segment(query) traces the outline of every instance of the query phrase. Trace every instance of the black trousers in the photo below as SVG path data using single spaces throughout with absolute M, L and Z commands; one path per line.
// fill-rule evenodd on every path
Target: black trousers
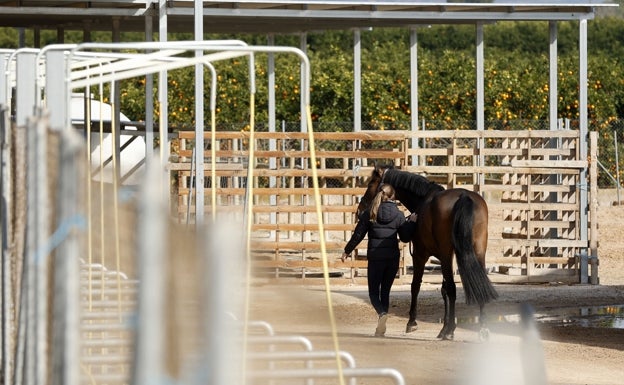
M 369 260 L 367 269 L 368 281 L 368 290 L 371 303 L 378 315 L 388 312 L 389 306 L 389 297 L 391 288 L 399 268 L 399 258 L 389 258 L 387 259 Z

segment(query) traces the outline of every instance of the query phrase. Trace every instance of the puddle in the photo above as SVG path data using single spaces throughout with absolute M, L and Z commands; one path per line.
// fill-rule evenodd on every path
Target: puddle
M 563 327 L 568 326 L 611 328 L 620 329 L 624 329 L 624 305 L 611 305 L 607 306 L 583 307 L 572 307 L 554 308 L 540 311 L 534 314 L 535 322 Z M 497 316 L 490 314 L 487 319 L 488 324 L 498 324 L 502 323 L 517 324 L 520 322 L 520 314 L 514 314 Z M 456 321 L 458 325 L 465 324 L 478 324 L 478 317 L 457 317 Z M 440 318 L 439 323 L 443 322 Z
M 558 308 L 540 312 L 535 314 L 535 318 L 538 323 L 544 323 L 565 326 L 595 327 L 624 329 L 624 305 L 611 305 L 607 306 L 584 307 Z

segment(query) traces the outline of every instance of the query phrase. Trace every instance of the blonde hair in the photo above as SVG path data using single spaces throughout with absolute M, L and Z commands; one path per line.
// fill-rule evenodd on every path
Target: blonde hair
M 383 202 L 390 200 L 394 200 L 395 196 L 395 190 L 391 185 L 387 184 L 381 184 L 380 190 L 374 198 L 371 205 L 370 220 L 372 222 L 376 222 L 377 215 L 379 207 Z

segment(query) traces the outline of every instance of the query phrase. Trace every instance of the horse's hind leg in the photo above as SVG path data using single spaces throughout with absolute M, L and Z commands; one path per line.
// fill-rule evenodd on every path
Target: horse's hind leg
M 447 267 L 444 263 L 442 266 L 443 280 L 441 292 L 443 297 L 445 310 L 444 317 L 444 325 L 437 337 L 446 340 L 452 340 L 454 337 L 454 332 L 456 328 L 455 314 L 456 292 L 456 285 L 453 279 L 452 270 L 452 265 Z

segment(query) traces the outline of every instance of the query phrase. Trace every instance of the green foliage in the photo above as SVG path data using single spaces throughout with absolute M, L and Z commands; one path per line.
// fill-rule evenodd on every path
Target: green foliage
M 485 120 L 547 120 L 549 97 L 548 82 L 549 22 L 502 22 L 484 26 L 485 61 Z M 475 25 L 434 25 L 417 29 L 418 43 L 418 116 L 428 121 L 467 121 L 475 119 Z M 404 129 L 408 127 L 413 108 L 410 101 L 409 29 L 404 28 L 377 28 L 361 31 L 362 63 L 362 120 L 380 129 Z M 308 34 L 306 50 L 312 66 L 311 101 L 313 120 L 319 122 L 352 122 L 353 108 L 353 33 L 347 30 Z M 603 121 L 624 117 L 624 71 L 621 58 L 624 54 L 624 24 L 618 12 L 606 13 L 588 23 L 588 94 L 590 119 Z M 245 126 L 250 119 L 249 64 L 245 58 L 217 63 L 217 121 Z M 578 22 L 557 22 L 558 38 L 558 115 L 563 118 L 578 119 Z M 275 54 L 275 78 L 276 120 L 300 121 L 301 94 L 299 61 L 294 55 Z M 194 125 L 195 73 L 193 67 L 171 72 L 169 76 L 169 122 L 173 124 Z M 268 121 L 268 55 L 259 53 L 255 59 L 256 93 L 254 97 L 256 122 L 261 125 Z M 123 82 L 122 110 L 133 119 L 140 120 L 144 114 L 144 77 Z M 253 45 L 267 45 L 268 39 L 265 35 L 207 35 L 206 39 L 241 39 Z M 0 32 L 0 47 L 15 49 L 19 35 L 14 29 L 2 28 Z M 299 35 L 274 36 L 274 44 L 299 47 L 301 42 Z M 206 69 L 204 99 L 206 121 L 209 119 L 211 76 Z M 56 39 L 56 31 L 41 30 L 41 45 L 53 44 Z M 84 38 L 82 33 L 67 31 L 63 37 L 66 43 L 79 42 Z M 141 33 L 126 33 L 121 36 L 122 41 L 143 41 Z M 91 33 L 91 41 L 110 41 L 111 33 Z M 170 40 L 194 39 L 191 34 L 171 35 Z M 32 45 L 32 30 L 24 33 L 25 45 Z

